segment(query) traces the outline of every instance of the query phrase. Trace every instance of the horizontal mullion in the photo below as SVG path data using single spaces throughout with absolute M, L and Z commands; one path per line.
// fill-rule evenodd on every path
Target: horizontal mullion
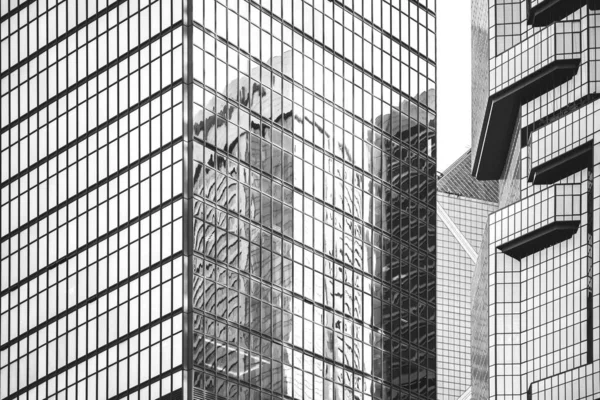
M 182 255 L 182 252 L 178 252 L 165 258 L 151 266 L 130 276 L 123 280 L 99 292 L 92 296 L 86 297 L 85 300 L 73 306 L 42 322 L 11 340 L 0 346 L 0 351 L 4 351 L 13 345 L 66 316 L 84 307 L 105 295 L 115 291 L 123 286 L 127 285 L 132 281 L 139 278 L 144 275 L 148 274 L 162 265 L 163 265 L 176 259 Z
M 144 48 L 163 37 L 165 35 L 173 31 L 183 24 L 178 22 L 144 42 L 108 63 L 104 66 L 97 69 L 93 72 L 62 91 L 26 113 L 20 116 L 15 120 L 11 122 L 0 130 L 0 134 L 1 134 L 17 126 L 57 101 L 86 84 L 91 80 L 97 77 Z
M 183 140 L 179 138 L 157 149 L 145 156 L 133 162 L 96 183 L 87 187 L 82 191 L 60 203 L 38 216 L 5 235 L 4 237 L 0 238 L 0 243 L 4 242 L 12 237 L 21 233 L 59 210 L 80 199 L 112 180 L 127 172 L 134 167 L 171 148 Z
M 18 14 L 21 11 L 37 1 L 38 0 L 30 0 L 25 2 L 14 8 L 4 15 L 3 14 L 0 18 L 0 23 L 1 23 L 9 19 L 14 15 Z
M 173 318 L 182 313 L 182 308 L 171 312 L 127 334 L 112 341 L 101 347 L 97 348 L 85 355 L 77 359 L 33 382 L 21 389 L 5 398 L 4 400 L 12 400 L 34 389 L 45 382 L 60 375 L 76 365 L 83 363 L 105 351 L 126 341 L 130 338 L 135 336 L 165 321 Z M 178 370 L 181 368 L 177 367 L 172 370 Z
M 0 297 L 1 297 L 15 290 L 21 286 L 30 282 L 47 272 L 57 267 L 68 260 L 78 255 L 84 251 L 92 247 L 114 235 L 128 228 L 132 225 L 139 222 L 145 218 L 161 210 L 165 207 L 173 204 L 182 199 L 183 199 L 183 195 L 178 195 L 162 203 L 140 215 L 131 219 L 125 223 L 104 234 L 67 254 L 59 259 L 29 275 L 23 279 L 17 282 L 4 290 L 0 291 Z
M 56 45 L 63 40 L 76 33 L 91 23 L 97 20 L 122 4 L 127 2 L 127 0 L 119 0 L 106 8 L 72 28 L 72 29 L 66 32 L 37 50 L 32 54 L 21 60 L 16 64 L 0 74 L 0 79 L 4 78 L 33 60 L 38 57 L 52 47 Z M 21 10 L 21 5 L 19 7 L 8 15 L 2 17 L 1 22 L 9 18 L 14 14 Z M 27 6 L 35 2 L 35 0 L 26 3 Z M 74 10 L 70 12 L 76 12 Z
M 28 174 L 32 172 L 53 158 L 58 156 L 91 137 L 98 132 L 121 119 L 126 117 L 134 111 L 148 104 L 161 96 L 165 93 L 173 89 L 183 82 L 181 78 L 176 81 L 172 82 L 153 94 L 115 116 L 88 131 L 79 137 L 60 148 L 16 174 L 0 184 L 0 189 L 3 189 Z
M 123 392 L 118 394 L 115 396 L 108 399 L 109 400 L 116 400 L 121 399 L 133 394 L 137 394 L 140 390 L 151 385 L 152 384 L 160 381 L 166 377 L 176 374 L 178 372 L 183 371 L 183 365 L 177 366 L 166 372 L 162 373 L 157 376 L 146 381 L 134 387 L 130 388 Z M 183 393 L 183 390 L 180 388 L 171 393 L 172 397 L 169 398 L 173 400 L 178 399 L 184 399 L 183 395 L 179 396 L 180 397 L 173 396 L 173 393 Z

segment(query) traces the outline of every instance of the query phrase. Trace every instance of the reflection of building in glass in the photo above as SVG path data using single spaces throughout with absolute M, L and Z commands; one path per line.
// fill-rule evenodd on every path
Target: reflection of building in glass
M 435 1 L 356 2 L 355 6 L 329 1 L 166 1 L 59 1 L 0 1 L 0 179 L 0 398 L 98 399 L 295 398 L 433 399 L 435 393 Z
M 242 2 L 238 8 L 213 1 L 205 1 L 203 10 L 194 10 L 193 45 L 193 206 L 190 212 L 193 217 L 193 385 L 196 396 L 284 396 L 300 399 L 367 398 L 382 399 L 435 398 L 435 76 L 434 9 L 425 7 L 426 2 L 403 4 L 401 10 L 385 2 L 353 9 L 332 2 L 290 3 L 290 9 Z
M 499 210 L 490 215 L 488 235 L 474 274 L 472 398 L 481 399 L 595 399 L 600 397 L 600 303 L 597 230 L 600 210 L 597 200 L 598 155 L 594 138 L 599 130 L 598 123 L 598 26 L 598 1 L 563 0 L 481 1 L 474 2 L 474 89 L 474 93 L 473 172 L 478 179 L 500 179 Z
M 496 181 L 477 181 L 471 174 L 471 151 L 469 150 L 452 165 L 438 178 L 437 207 L 437 265 L 436 269 L 437 305 L 437 331 L 436 335 L 437 347 L 437 399 L 458 399 L 466 393 L 470 393 L 471 380 L 471 279 L 487 225 L 488 215 L 497 209 L 498 193 L 498 186 Z

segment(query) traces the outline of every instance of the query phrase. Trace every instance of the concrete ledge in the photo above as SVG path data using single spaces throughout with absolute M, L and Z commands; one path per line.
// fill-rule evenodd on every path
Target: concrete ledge
M 527 5 L 527 21 L 529 25 L 536 27 L 542 27 L 561 20 L 570 14 L 583 7 L 587 4 L 592 9 L 600 1 L 596 0 L 547 0 L 530 9 L 531 0 L 528 0 Z
M 572 174 L 592 165 L 593 149 L 593 142 L 590 141 L 567 152 L 530 170 L 528 177 L 528 181 L 534 184 L 549 184 L 554 183 Z
M 473 175 L 480 180 L 496 180 L 500 178 L 509 149 L 516 120 L 522 104 L 531 100 L 566 82 L 575 76 L 580 64 L 580 59 L 572 59 L 570 60 L 557 60 L 538 70 L 503 90 L 491 96 L 488 101 L 481 134 L 477 146 L 473 168 Z
M 497 247 L 502 252 L 512 257 L 520 260 L 526 256 L 548 247 L 566 240 L 575 234 L 580 224 L 580 221 L 557 221 L 503 244 Z

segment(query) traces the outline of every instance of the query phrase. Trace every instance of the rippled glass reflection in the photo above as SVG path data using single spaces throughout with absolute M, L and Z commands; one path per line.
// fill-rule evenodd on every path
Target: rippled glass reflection
M 250 57 L 227 46 L 204 30 L 195 30 L 204 37 L 193 54 L 211 65 L 195 71 L 194 160 L 194 236 L 195 266 L 194 307 L 195 312 L 194 345 L 195 387 L 212 393 L 245 395 L 259 389 L 264 394 L 297 398 L 394 398 L 411 392 L 420 398 L 435 398 L 434 260 L 435 232 L 435 93 L 424 80 L 422 94 L 413 98 L 369 78 L 376 88 L 365 90 L 361 76 L 340 58 L 299 36 L 279 43 L 277 35 L 292 32 L 263 10 L 262 21 L 271 21 L 274 37 L 250 25 Z M 250 21 L 257 9 L 250 5 Z M 286 47 L 297 42 L 304 47 Z

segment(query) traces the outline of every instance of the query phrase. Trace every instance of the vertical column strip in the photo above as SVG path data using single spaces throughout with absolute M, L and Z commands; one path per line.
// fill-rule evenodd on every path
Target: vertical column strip
M 183 216 L 183 250 L 184 254 L 183 283 L 183 342 L 183 400 L 192 400 L 193 374 L 193 315 L 192 311 L 193 255 L 193 96 L 193 77 L 192 52 L 193 40 L 192 36 L 193 30 L 192 14 L 193 0 L 173 0 L 183 2 L 183 111 L 183 177 L 184 181 L 183 188 L 183 201 L 184 205 Z

